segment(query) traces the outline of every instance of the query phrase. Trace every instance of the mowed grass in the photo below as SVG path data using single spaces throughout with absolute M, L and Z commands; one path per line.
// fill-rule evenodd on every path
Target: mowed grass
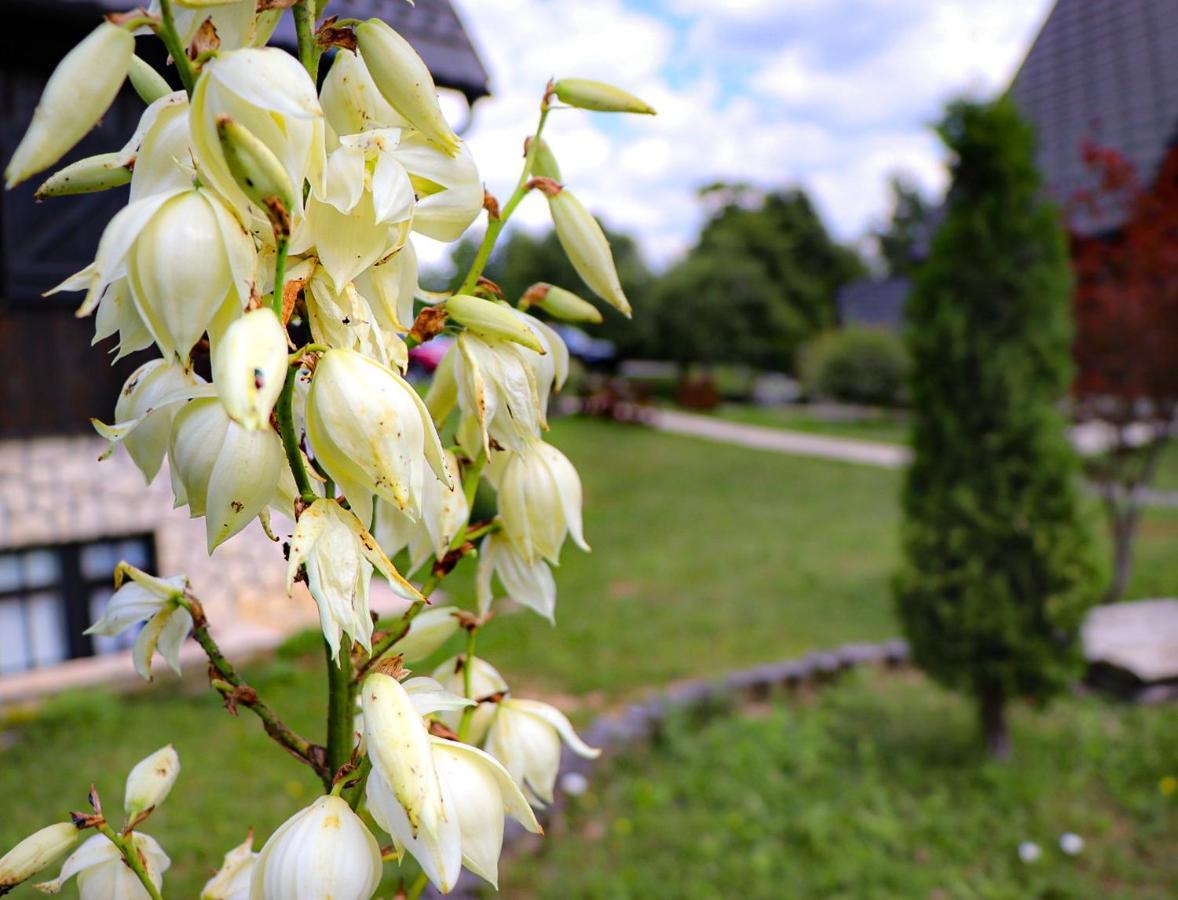
M 897 634 L 887 584 L 898 557 L 898 472 L 758 452 L 594 421 L 561 420 L 550 436 L 575 462 L 584 479 L 586 532 L 595 552 L 587 555 L 567 546 L 559 572 L 556 629 L 529 613 L 503 614 L 480 635 L 479 651 L 500 668 L 519 693 L 553 697 L 583 722 L 597 709 L 682 677 L 708 675 L 854 640 L 882 639 Z M 0 732 L 0 848 L 84 805 L 87 786 L 95 781 L 109 809 L 120 809 L 124 775 L 137 760 L 166 743 L 175 743 L 184 767 L 173 794 L 145 829 L 161 841 L 175 863 L 167 879 L 167 896 L 191 897 L 250 824 L 262 840 L 285 818 L 316 795 L 317 785 L 306 770 L 271 744 L 247 709 L 236 720 L 227 714 L 199 675 L 186 685 L 167 681 L 124 697 L 97 690 L 64 695 L 27 719 L 9 719 Z M 322 663 L 318 652 L 256 664 L 246 674 L 265 699 L 296 729 L 313 740 L 322 738 Z M 1131 597 L 1178 594 L 1178 512 L 1150 512 L 1145 519 Z M 445 584 L 454 602 L 472 604 L 471 562 Z
M 1126 708 L 1090 698 L 1061 700 L 1044 713 L 1018 708 L 1013 723 L 1017 758 L 1010 764 L 994 764 L 978 756 L 972 707 L 913 675 L 874 676 L 863 673 L 808 700 L 700 723 L 683 717 L 673 721 L 659 744 L 626 752 L 601 766 L 588 793 L 574 800 L 556 838 L 541 843 L 537 856 L 520 854 L 505 866 L 504 896 L 547 898 L 910 898 L 1165 898 L 1178 891 L 1178 797 L 1168 779 L 1178 774 L 1178 707 Z M 1062 853 L 1058 838 L 1067 831 L 1080 835 L 1086 844 L 1075 858 Z M 1033 865 L 1020 862 L 1017 845 L 1024 840 L 1038 843 L 1043 855 Z

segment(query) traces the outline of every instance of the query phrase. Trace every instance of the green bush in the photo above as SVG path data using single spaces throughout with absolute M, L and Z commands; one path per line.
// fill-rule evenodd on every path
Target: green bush
M 899 405 L 903 402 L 908 369 L 908 357 L 900 337 L 884 330 L 864 327 L 853 327 L 822 334 L 804 349 L 801 361 L 801 374 L 804 387 L 809 395 L 847 402 L 874 405 Z

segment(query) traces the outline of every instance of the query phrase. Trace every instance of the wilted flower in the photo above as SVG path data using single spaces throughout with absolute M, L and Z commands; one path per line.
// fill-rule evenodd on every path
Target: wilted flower
M 211 359 L 213 380 L 227 415 L 245 429 L 253 431 L 269 428 L 270 415 L 282 389 L 288 366 L 286 331 L 271 308 L 261 307 L 233 320 L 214 346 Z
M 0 859 L 0 894 L 6 893 L 52 864 L 76 844 L 80 836 L 78 828 L 71 822 L 51 824 L 23 839 Z
M 126 30 L 104 21 L 64 57 L 53 72 L 37 105 L 30 126 L 14 152 L 5 171 L 6 186 L 10 188 L 54 164 L 93 128 L 110 106 L 126 76 L 135 45 L 134 37 Z
M 137 763 L 128 775 L 125 787 L 124 808 L 129 821 L 141 813 L 159 806 L 167 796 L 180 772 L 180 760 L 173 746 L 168 744 Z
M 192 401 L 177 414 L 173 426 L 169 450 L 170 470 L 176 507 L 187 504 L 192 517 L 205 516 L 207 544 L 209 552 L 240 531 L 272 501 L 278 488 L 285 459 L 279 436 L 272 429 L 250 431 L 231 420 L 219 398 L 203 398 Z
M 137 672 L 146 680 L 151 681 L 151 662 L 157 648 L 173 671 L 180 672 L 179 651 L 193 624 L 192 616 L 179 600 L 188 586 L 188 579 L 182 575 L 160 578 L 150 575 L 123 562 L 116 567 L 115 576 L 116 591 L 109 600 L 101 618 L 84 632 L 113 637 L 141 622 L 147 622 L 137 636 L 132 652 L 132 661 Z
M 409 599 L 417 599 L 420 595 L 396 570 L 391 562 L 353 513 L 344 509 L 335 499 L 319 499 L 301 513 L 291 542 L 287 575 L 288 593 L 300 566 L 305 565 L 309 589 L 318 606 L 323 633 L 335 659 L 339 658 L 341 632 L 370 651 L 373 624 L 369 611 L 369 586 L 374 566 L 378 569 L 397 593 Z
M 376 86 L 388 103 L 417 130 L 453 157 L 459 150 L 461 143 L 442 113 L 432 75 L 424 62 L 408 42 L 381 19 L 371 19 L 357 26 L 355 30 L 361 56 Z
M 498 491 L 498 507 L 504 530 L 523 559 L 531 564 L 541 556 L 556 565 L 566 534 L 571 535 L 574 542 L 586 552 L 590 549 L 582 534 L 582 486 L 575 468 L 558 449 L 537 439 L 524 444 L 522 449 L 495 455 L 488 474 Z
M 437 478 L 449 483 L 442 447 L 425 405 L 415 390 L 394 372 L 370 359 L 349 350 L 332 349 L 323 355 L 315 370 L 307 400 L 307 433 L 316 459 L 343 490 L 354 512 L 364 521 L 371 521 L 373 494 L 416 517 L 419 513 L 424 479 L 432 476 L 425 471 L 427 463 Z
M 527 560 L 508 537 L 496 534 L 488 534 L 480 545 L 476 577 L 476 591 L 480 612 L 486 613 L 495 598 L 494 579 L 498 579 L 510 600 L 533 610 L 550 621 L 554 621 L 556 594 L 555 580 L 547 564 L 541 559 Z
M 381 546 L 390 557 L 407 547 L 410 553 L 410 571 L 418 569 L 431 555 L 439 561 L 446 555 L 452 541 L 465 526 L 469 517 L 469 508 L 463 491 L 461 474 L 457 459 L 451 451 L 445 451 L 446 468 L 450 478 L 450 486 L 434 478 L 424 479 L 420 516 L 416 519 L 411 518 L 392 504 L 382 501 L 378 503 L 375 535 Z
M 66 882 L 76 875 L 80 900 L 148 900 L 149 896 L 137 876 L 126 863 L 120 851 L 105 835 L 95 834 L 89 838 L 65 861 L 57 879 L 34 886 L 40 891 L 53 894 L 59 893 Z M 163 874 L 170 866 L 171 861 L 155 839 L 148 835 L 133 832 L 126 838 L 139 855 L 149 879 L 159 891 L 162 885 Z
M 250 897 L 254 900 L 290 900 L 294 898 L 332 898 L 336 900 L 370 900 L 380 882 L 382 871 L 381 852 L 376 840 L 363 822 L 342 798 L 330 795 L 322 797 L 287 820 L 273 833 L 260 852 L 254 864 Z
M 259 854 L 252 851 L 253 834 L 252 829 L 244 842 L 226 853 L 221 867 L 212 878 L 205 883 L 200 895 L 200 900 L 249 900 L 252 874 Z
M 594 292 L 629 318 L 632 311 L 622 288 L 607 239 L 599 224 L 571 192 L 558 186 L 546 192 L 555 231 L 562 247 L 577 273 Z
M 600 750 L 587 746 L 578 736 L 566 716 L 554 707 L 538 701 L 507 698 L 499 703 L 487 735 L 486 749 L 502 763 L 516 783 L 521 786 L 531 802 L 537 805 L 551 802 L 560 760 L 562 739 L 576 754 L 585 758 L 595 758 L 600 755 Z
M 495 667 L 483 658 L 475 656 L 470 661 L 471 699 L 481 701 L 485 698 L 505 694 L 508 690 L 508 684 Z M 439 665 L 433 672 L 433 677 L 449 691 L 461 695 L 464 691 L 466 670 L 468 663 L 464 656 L 449 659 Z M 472 744 L 478 744 L 482 742 L 496 709 L 494 702 L 480 702 L 469 723 L 467 737 Z M 452 730 L 457 731 L 460 725 L 461 714 L 443 711 L 437 717 Z

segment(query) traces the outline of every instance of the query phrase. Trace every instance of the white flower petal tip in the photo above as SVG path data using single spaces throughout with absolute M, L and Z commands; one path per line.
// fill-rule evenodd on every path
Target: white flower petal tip
M 124 809 L 129 821 L 145 811 L 159 806 L 168 795 L 180 772 L 180 762 L 179 757 L 173 746 L 169 744 L 137 763 L 128 775 L 125 788 Z
M 585 744 L 576 734 L 566 716 L 554 707 L 537 701 L 508 698 L 500 703 L 487 736 L 486 749 L 502 763 L 515 782 L 531 792 L 530 798 L 538 805 L 552 803 L 559 766 L 562 740 L 576 754 L 585 758 L 596 758 L 602 752 Z

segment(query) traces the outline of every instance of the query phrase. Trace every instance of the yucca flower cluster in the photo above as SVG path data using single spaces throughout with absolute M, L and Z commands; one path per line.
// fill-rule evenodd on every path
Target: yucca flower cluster
M 5 173 L 9 188 L 54 165 L 99 120 L 127 79 L 146 104 L 138 125 L 123 148 L 78 161 L 47 178 L 37 195 L 51 197 L 129 186 L 129 201 L 105 228 L 94 262 L 53 290 L 84 291 L 79 315 L 95 315 L 95 340 L 115 339 L 115 358 L 154 346 L 159 354 L 126 380 L 110 424 L 94 421 L 113 451 L 121 445 L 150 483 L 167 461 L 176 505 L 205 520 L 209 553 L 248 527 L 262 528 L 275 539 L 272 511 L 295 523 L 285 543 L 288 588 L 304 580 L 319 612 L 328 663 L 327 733 L 322 745 L 296 734 L 239 675 L 211 635 L 205 612 L 184 575 L 160 577 L 120 564 L 113 598 L 92 632 L 111 636 L 139 626 L 132 656 L 137 671 L 149 681 L 156 652 L 178 672 L 181 645 L 192 636 L 209 657 L 211 683 L 228 707 L 253 710 L 274 740 L 314 771 L 325 794 L 292 816 L 254 852 L 251 837 L 228 853 L 203 898 L 370 898 L 390 865 L 411 855 L 423 873 L 404 892 L 453 889 L 462 867 L 495 884 L 506 816 L 540 832 L 534 809 L 552 800 L 562 745 L 594 757 L 555 707 L 514 696 L 501 674 L 475 653 L 476 636 L 506 599 L 553 620 L 556 594 L 552 570 L 568 537 L 583 550 L 581 482 L 569 459 L 544 440 L 548 402 L 568 374 L 568 352 L 559 334 L 528 310 L 574 321 L 601 320 L 595 307 L 559 286 L 537 285 L 514 306 L 481 274 L 498 237 L 519 203 L 534 190 L 547 198 L 557 235 L 579 275 L 605 302 L 630 315 L 603 231 L 561 180 L 556 158 L 540 135 L 555 104 L 608 112 L 653 113 L 638 98 L 599 82 L 569 79 L 548 84 L 515 191 L 502 207 L 485 191 L 470 151 L 444 118 L 430 72 L 412 47 L 384 22 L 322 18 L 327 1 L 157 0 L 148 8 L 110 16 L 60 62 Z M 93 791 L 90 812 L 36 832 L 0 860 L 0 894 L 37 874 L 80 842 L 46 892 L 76 876 L 82 898 L 159 898 L 169 860 L 155 840 L 138 830 L 168 793 L 180 767 L 170 746 L 141 762 L 128 779 L 124 828 L 111 828 Z M 486 210 L 488 227 L 473 265 L 452 296 L 421 290 L 412 234 L 455 242 Z M 405 378 L 411 348 L 444 333 L 457 338 L 423 397 Z M 477 555 L 477 595 L 461 606 L 432 605 L 429 596 L 466 555 Z M 180 91 L 135 55 L 136 35 L 153 33 L 164 40 Z M 379 622 L 368 607 L 374 573 L 408 604 L 404 616 Z M 464 632 L 467 649 L 424 678 L 406 668 Z M 265 43 L 288 7 L 299 37 L 298 57 Z M 475 493 L 483 479 L 497 490 L 498 511 L 489 521 L 470 522 Z M 384 849 L 366 821 L 390 836 Z

